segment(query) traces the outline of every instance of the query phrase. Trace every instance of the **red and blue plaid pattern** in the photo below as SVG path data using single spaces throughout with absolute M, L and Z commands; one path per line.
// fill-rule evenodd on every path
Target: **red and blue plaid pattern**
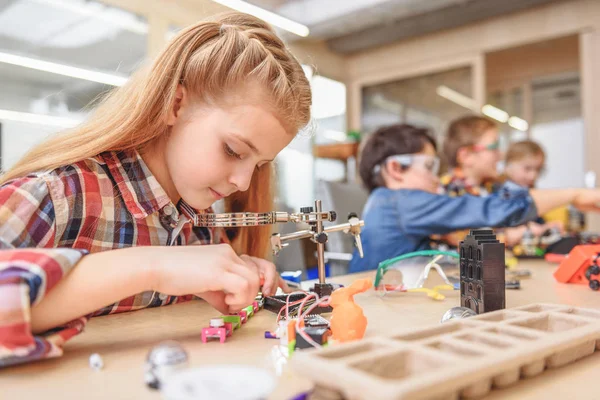
M 110 152 L 47 172 L 17 179 L 7 183 L 0 188 L 0 367 L 62 355 L 62 346 L 68 339 L 82 331 L 89 317 L 167 305 L 192 299 L 193 295 L 175 297 L 151 292 L 141 293 L 35 337 L 30 330 L 30 307 L 39 302 L 86 254 L 108 250 L 145 245 L 163 246 L 219 243 L 227 240 L 224 231 L 218 229 L 196 228 L 180 220 L 186 218 L 170 200 L 137 152 Z

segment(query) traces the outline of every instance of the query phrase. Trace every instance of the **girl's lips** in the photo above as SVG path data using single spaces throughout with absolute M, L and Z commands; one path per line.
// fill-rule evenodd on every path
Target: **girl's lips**
M 216 191 L 211 188 L 209 188 L 210 191 L 213 196 L 214 197 L 218 200 L 224 197 L 222 194 Z

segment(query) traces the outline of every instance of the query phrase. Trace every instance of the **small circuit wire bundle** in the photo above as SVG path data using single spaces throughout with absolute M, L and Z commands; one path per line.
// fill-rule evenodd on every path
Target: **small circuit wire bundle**
M 321 345 L 317 343 L 304 332 L 304 322 L 306 318 L 310 316 L 313 311 L 318 307 L 322 306 L 327 307 L 329 304 L 330 296 L 325 296 L 321 298 L 315 293 L 311 292 L 297 291 L 287 295 L 285 306 L 281 308 L 277 317 L 277 322 L 283 319 L 282 318 L 288 321 L 291 319 L 297 319 L 298 322 L 295 327 L 296 331 L 296 334 L 302 336 L 304 340 L 314 347 L 321 347 Z M 297 297 L 300 293 L 306 295 L 301 299 L 290 302 L 290 298 L 293 296 Z

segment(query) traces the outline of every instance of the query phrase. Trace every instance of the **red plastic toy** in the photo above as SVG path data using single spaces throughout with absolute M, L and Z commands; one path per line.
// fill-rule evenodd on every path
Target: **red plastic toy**
M 600 290 L 600 245 L 580 245 L 573 248 L 566 258 L 560 264 L 558 268 L 554 273 L 555 279 L 559 282 L 565 283 L 588 284 L 591 289 L 596 290 Z

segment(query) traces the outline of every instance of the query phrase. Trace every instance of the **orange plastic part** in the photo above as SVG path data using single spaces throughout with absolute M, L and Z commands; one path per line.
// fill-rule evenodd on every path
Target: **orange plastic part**
M 560 264 L 554 274 L 555 279 L 559 282 L 566 283 L 588 284 L 588 280 L 585 276 L 585 272 L 590 265 L 593 257 L 600 252 L 600 245 L 579 245 L 574 247 L 568 255 Z
M 293 319 L 289 321 L 288 326 L 288 343 L 289 343 L 296 340 L 296 320 L 293 320 Z
M 367 325 L 367 319 L 364 315 L 362 308 L 354 302 L 354 295 L 365 291 L 372 287 L 372 281 L 369 279 L 361 279 L 356 281 L 348 287 L 341 288 L 333 292 L 331 296 L 330 303 L 333 309 L 330 325 L 333 339 L 340 342 L 346 342 L 356 340 L 363 338 Z

